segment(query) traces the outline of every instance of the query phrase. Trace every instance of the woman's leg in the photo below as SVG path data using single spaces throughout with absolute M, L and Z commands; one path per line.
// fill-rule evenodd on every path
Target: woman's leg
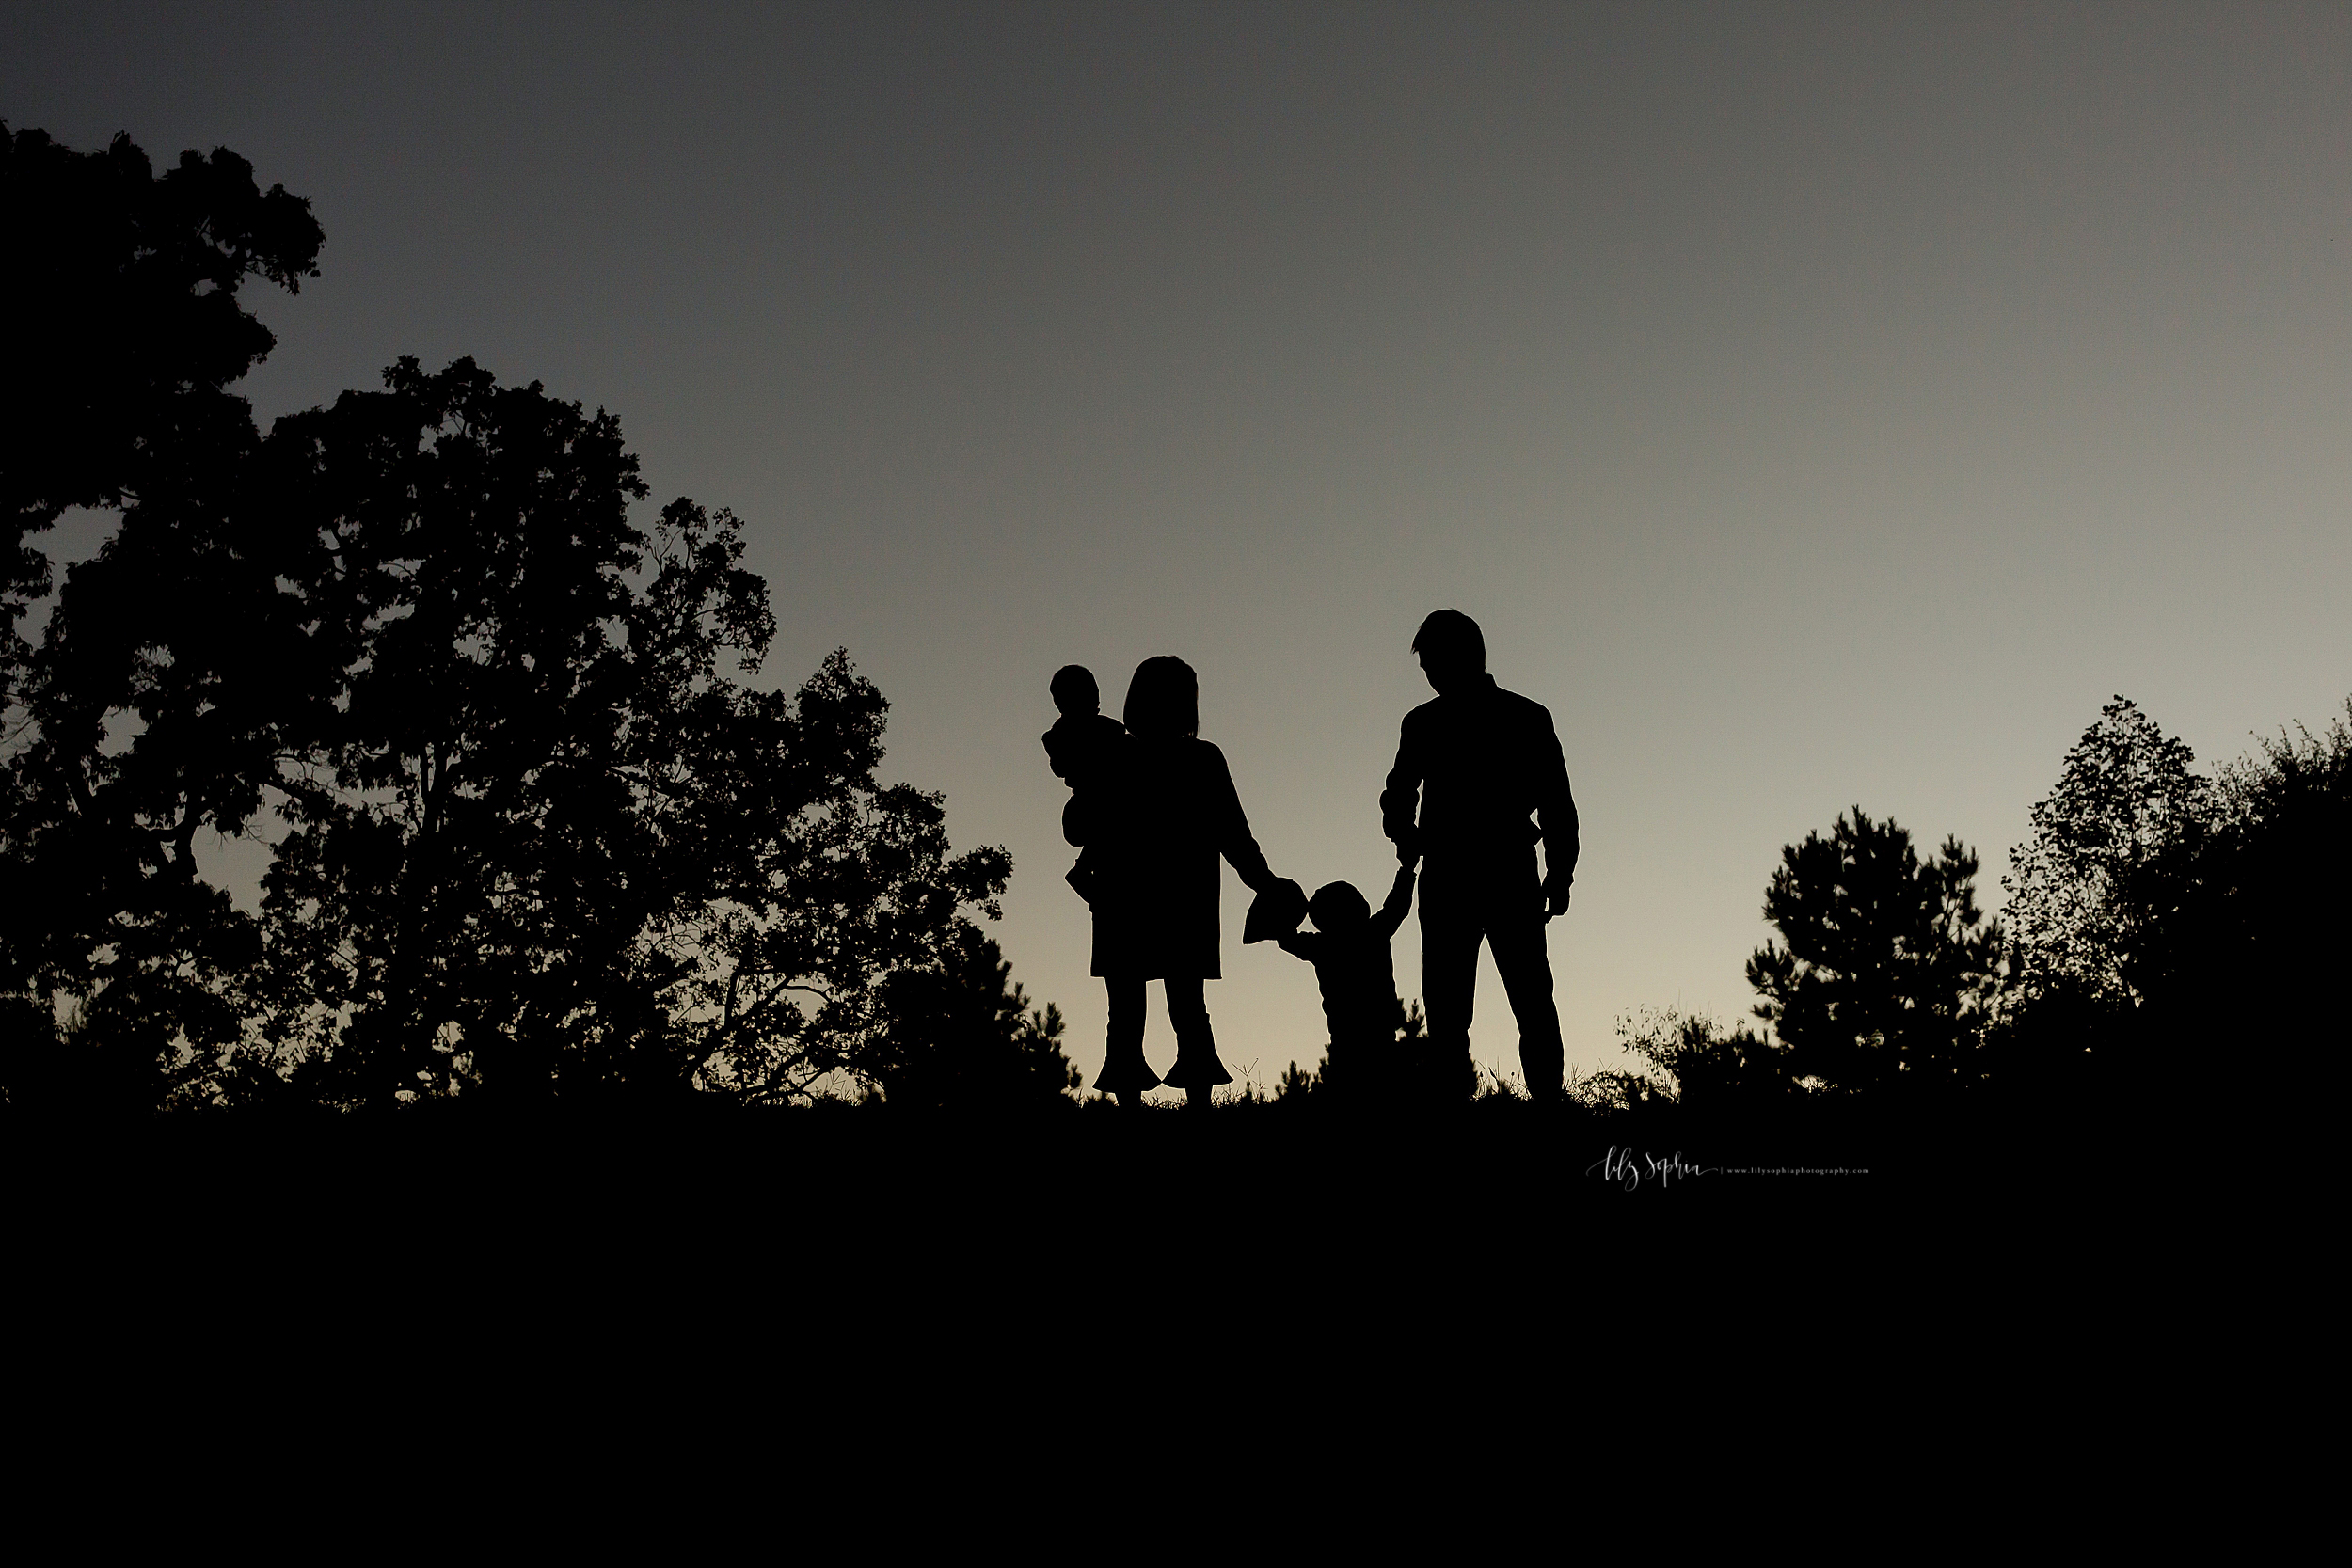
M 1210 1104 L 1216 1084 L 1231 1080 L 1217 1060 L 1205 1000 L 1204 982 L 1199 977 L 1170 977 L 1165 981 L 1170 1021 L 1179 1043 L 1180 1061 L 1185 1069 L 1184 1085 L 1188 1106 L 1204 1107 Z
M 1122 1107 L 1132 1108 L 1142 1104 L 1142 1094 L 1159 1081 L 1143 1058 L 1142 1044 L 1145 1028 L 1145 982 L 1123 976 L 1109 976 L 1105 978 L 1109 1019 L 1104 1066 L 1095 1086 L 1114 1095 Z

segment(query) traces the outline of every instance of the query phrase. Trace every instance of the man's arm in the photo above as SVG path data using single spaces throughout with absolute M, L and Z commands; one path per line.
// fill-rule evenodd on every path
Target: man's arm
M 1385 835 L 1396 846 L 1399 860 L 1408 865 L 1419 857 L 1419 832 L 1416 822 L 1421 789 L 1427 772 L 1408 715 L 1401 727 L 1397 756 L 1380 798 Z
M 1546 711 L 1542 735 L 1535 747 L 1537 818 L 1545 851 L 1546 872 L 1544 886 L 1548 916 L 1563 915 L 1569 907 L 1571 884 L 1581 851 L 1579 818 L 1556 731 Z

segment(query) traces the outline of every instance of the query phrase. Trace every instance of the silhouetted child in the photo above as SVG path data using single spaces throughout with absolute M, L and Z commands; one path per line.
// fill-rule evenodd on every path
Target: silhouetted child
M 1316 929 L 1279 936 L 1279 946 L 1313 965 L 1331 1037 L 1323 1080 L 1347 1097 L 1392 1099 L 1402 1090 L 1405 1072 L 1395 1037 L 1405 1016 L 1394 982 L 1391 942 L 1411 905 L 1415 873 L 1408 865 L 1400 867 L 1385 903 L 1375 914 L 1354 885 L 1339 881 L 1321 888 L 1308 901 L 1306 911 Z
M 1093 901 L 1099 817 L 1128 734 L 1120 721 L 1101 713 L 1099 688 L 1087 668 L 1072 664 L 1057 671 L 1048 688 L 1061 717 L 1041 737 L 1054 772 L 1067 783 L 1073 793 L 1062 815 L 1066 841 L 1084 847 L 1065 879 L 1091 905 Z

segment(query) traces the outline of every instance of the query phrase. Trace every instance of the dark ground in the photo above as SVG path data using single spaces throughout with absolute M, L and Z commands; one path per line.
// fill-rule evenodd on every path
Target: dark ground
M 2144 1162 L 2087 1117 L 1966 1108 L 1904 1116 L 1847 1103 L 1794 1104 L 1769 1116 L 1706 1117 L 1667 1103 L 1607 1113 L 1491 1100 L 1419 1116 L 1354 1116 L 1308 1102 L 1120 1112 L 1100 1104 L 1057 1116 L 993 1119 L 845 1108 L 755 1111 L 718 1105 L 659 1117 L 612 1111 L 495 1117 L 454 1104 L 393 1115 L 267 1119 L 228 1114 L 82 1126 L 0 1124 L 19 1250 L 54 1257 L 65 1271 L 305 1271 L 361 1277 L 435 1272 L 690 1273 L 958 1271 L 1001 1276 L 1200 1264 L 1306 1275 L 1383 1255 L 1543 1270 L 1613 1245 L 1641 1250 L 1689 1239 L 1728 1248 L 1879 1245 L 2076 1211 L 2131 1210 L 2152 1185 Z

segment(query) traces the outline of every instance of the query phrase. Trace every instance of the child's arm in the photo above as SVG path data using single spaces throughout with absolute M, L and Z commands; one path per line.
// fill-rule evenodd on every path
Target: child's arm
M 1389 895 L 1382 908 L 1373 917 L 1372 925 L 1383 941 L 1391 940 L 1401 926 L 1411 905 L 1415 875 L 1411 866 L 1400 866 Z
M 1311 964 L 1316 961 L 1314 950 L 1318 940 L 1317 933 L 1295 930 L 1279 936 L 1276 940 L 1279 947 L 1293 956 Z
M 1070 742 L 1071 737 L 1063 723 L 1057 723 L 1042 735 L 1041 739 L 1049 759 L 1049 765 L 1056 776 L 1070 781 L 1075 760 Z

